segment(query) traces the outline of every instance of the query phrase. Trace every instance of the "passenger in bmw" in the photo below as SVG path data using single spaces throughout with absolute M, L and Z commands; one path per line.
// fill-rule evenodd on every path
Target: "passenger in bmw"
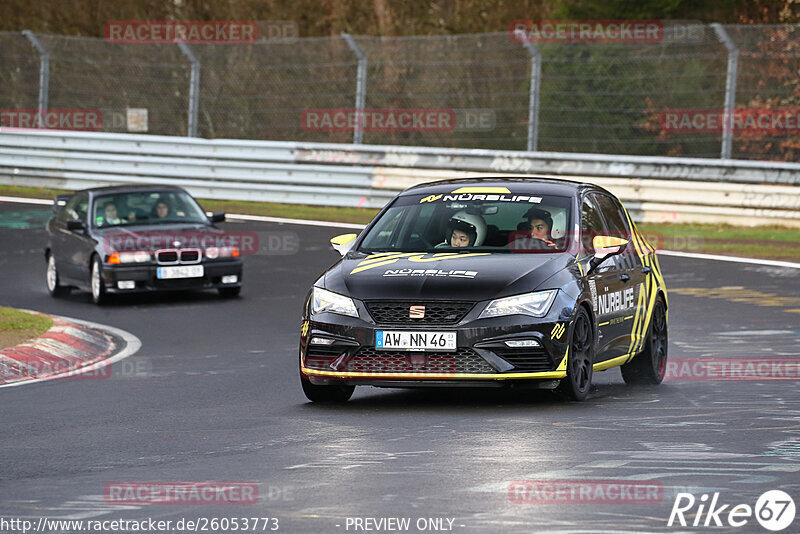
M 154 215 L 158 218 L 166 218 L 170 214 L 170 210 L 169 206 L 165 200 L 159 200 L 156 204 L 154 210 Z
M 435 247 L 438 248 L 449 247 L 458 248 L 472 246 L 479 246 L 483 244 L 487 231 L 487 226 L 482 216 L 478 214 L 472 214 L 462 210 L 453 215 L 448 222 L 446 233 L 446 240 Z

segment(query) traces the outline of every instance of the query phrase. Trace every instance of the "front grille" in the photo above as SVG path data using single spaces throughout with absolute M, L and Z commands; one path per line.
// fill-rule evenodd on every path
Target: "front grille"
M 403 352 L 383 351 L 370 347 L 362 347 L 354 356 L 348 359 L 342 371 L 370 373 L 392 373 L 479 374 L 492 374 L 496 373 L 495 369 L 470 348 L 461 348 L 453 352 Z
M 431 302 L 409 301 L 366 301 L 366 306 L 374 321 L 379 324 L 426 325 L 436 325 L 455 324 L 461 321 L 475 304 L 471 302 Z M 418 319 L 410 319 L 410 310 L 411 306 L 425 306 L 424 318 Z
M 164 249 L 156 251 L 156 259 L 158 263 L 163 265 L 188 264 L 195 264 L 200 262 L 201 258 L 201 253 L 199 249 L 195 248 L 189 248 L 187 249 Z
M 553 363 L 547 355 L 542 349 L 535 350 L 527 349 L 523 350 L 519 349 L 490 349 L 498 356 L 513 365 L 516 371 L 526 371 L 530 372 L 549 371 L 553 369 Z
M 346 349 L 346 347 L 335 347 L 320 345 L 309 345 L 306 353 L 305 366 L 310 369 L 321 370 L 331 370 L 330 364 L 338 358 Z
M 168 249 L 166 250 L 160 250 L 156 252 L 156 259 L 159 264 L 177 264 L 179 259 L 178 255 L 178 251 L 173 249 Z
M 180 252 L 180 262 L 184 264 L 194 263 L 198 263 L 201 258 L 199 249 L 181 249 Z

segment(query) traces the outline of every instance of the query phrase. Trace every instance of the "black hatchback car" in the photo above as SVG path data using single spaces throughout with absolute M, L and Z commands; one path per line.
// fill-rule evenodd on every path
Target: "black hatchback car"
M 57 197 L 54 203 L 54 214 L 47 223 L 48 243 L 44 253 L 47 262 L 46 281 L 48 291 L 55 297 L 67 294 L 73 287 L 90 290 L 94 303 L 101 304 L 110 293 L 130 293 L 161 290 L 200 289 L 216 288 L 223 297 L 235 297 L 240 293 L 242 281 L 242 263 L 236 239 L 214 225 L 225 220 L 225 214 L 220 212 L 207 216 L 196 201 L 182 188 L 170 186 L 115 186 L 88 189 Z
M 389 203 L 361 233 L 338 236 L 330 241 L 344 257 L 318 278 L 305 300 L 301 329 L 299 371 L 304 392 L 312 402 L 346 402 L 357 384 L 384 387 L 442 386 L 509 386 L 523 384 L 552 389 L 559 388 L 574 400 L 583 400 L 589 391 L 594 372 L 620 366 L 626 383 L 660 383 L 665 374 L 667 355 L 667 296 L 655 249 L 648 243 L 618 199 L 602 188 L 590 184 L 548 179 L 486 179 L 440 181 L 408 188 Z

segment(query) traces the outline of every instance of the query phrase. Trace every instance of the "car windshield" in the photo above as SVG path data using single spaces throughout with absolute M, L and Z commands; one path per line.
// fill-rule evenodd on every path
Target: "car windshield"
M 132 192 L 109 194 L 95 197 L 93 212 L 93 224 L 97 227 L 104 227 L 128 225 L 152 225 L 168 223 L 206 223 L 208 219 L 202 209 L 190 195 L 182 191 L 137 191 Z
M 510 192 L 507 188 L 488 188 L 468 188 L 469 191 L 490 191 L 490 193 L 457 192 L 440 195 L 410 195 L 399 197 L 380 217 L 365 236 L 358 250 L 365 253 L 390 252 L 465 252 L 470 251 L 532 253 L 563 252 L 568 246 L 567 232 L 571 215 L 571 197 Z

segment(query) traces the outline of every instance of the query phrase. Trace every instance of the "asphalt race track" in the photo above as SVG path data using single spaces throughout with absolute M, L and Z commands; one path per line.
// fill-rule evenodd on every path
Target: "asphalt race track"
M 140 519 L 278 517 L 280 533 L 363 532 L 353 518 L 411 518 L 409 532 L 432 531 L 437 524 L 456 532 L 676 532 L 667 523 L 677 492 L 719 494 L 719 504 L 754 506 L 764 491 L 782 488 L 800 504 L 800 391 L 799 379 L 718 381 L 706 380 L 669 381 L 657 387 L 627 387 L 617 369 L 595 374 L 596 386 L 586 403 L 567 402 L 548 392 L 511 393 L 492 390 L 388 390 L 359 387 L 349 404 L 335 407 L 307 404 L 296 371 L 301 302 L 313 280 L 338 257 L 326 241 L 343 231 L 330 227 L 227 222 L 225 228 L 258 233 L 263 249 L 245 258 L 244 289 L 240 299 L 222 300 L 213 292 L 120 298 L 101 308 L 91 305 L 88 293 L 77 292 L 59 301 L 46 292 L 43 223 L 50 211 L 46 206 L 0 203 L 0 304 L 98 322 L 126 330 L 141 339 L 141 351 L 117 365 L 111 378 L 53 381 L 0 390 L 0 512 L 3 518 Z M 706 357 L 800 359 L 800 270 L 662 256 L 661 262 L 669 291 L 670 359 Z M 258 501 L 249 505 L 165 505 L 108 503 L 104 497 L 106 485 L 131 481 L 238 481 L 258 484 Z M 648 502 L 543 503 L 514 497 L 512 482 L 545 480 L 655 482 L 664 490 Z M 752 516 L 745 527 L 715 531 L 765 532 Z M 799 518 L 783 532 L 799 532 Z M 695 520 L 696 505 L 685 518 Z M 709 526 L 682 530 L 711 531 Z

